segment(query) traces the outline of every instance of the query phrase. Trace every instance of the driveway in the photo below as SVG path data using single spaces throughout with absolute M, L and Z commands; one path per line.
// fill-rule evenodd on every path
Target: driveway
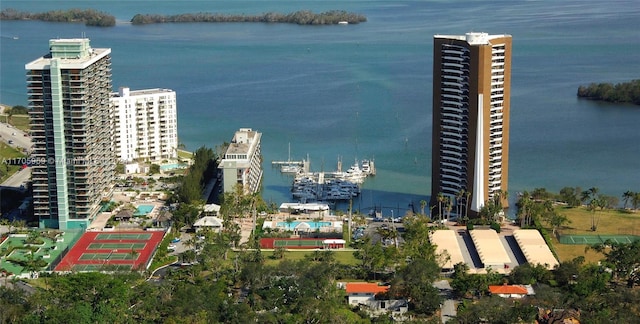
M 448 281 L 446 280 L 433 282 L 433 286 L 440 290 L 440 295 L 443 296 L 444 300 L 443 304 L 441 306 L 441 322 L 445 323 L 450 320 L 454 320 L 457 313 L 456 310 L 457 302 L 453 298 L 453 291 Z

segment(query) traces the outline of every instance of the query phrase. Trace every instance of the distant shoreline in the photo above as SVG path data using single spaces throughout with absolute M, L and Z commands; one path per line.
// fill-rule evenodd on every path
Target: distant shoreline
M 633 80 L 629 82 L 615 84 L 609 83 L 593 83 L 587 86 L 580 86 L 577 92 L 577 96 L 581 98 L 615 103 L 626 103 L 640 105 L 640 79 L 638 80 Z
M 286 14 L 270 12 L 259 15 L 241 15 L 210 13 L 206 13 L 169 15 L 145 15 L 139 14 L 135 15 L 131 21 L 133 25 L 160 23 L 205 22 L 209 23 L 226 22 L 249 22 L 272 23 L 286 23 L 304 25 L 320 25 L 343 24 L 358 24 L 367 20 L 365 16 L 344 11 L 333 10 L 321 13 L 315 13 L 305 10 Z
M 365 16 L 340 10 L 333 10 L 320 13 L 316 13 L 306 10 L 302 10 L 286 14 L 271 12 L 258 15 L 244 15 L 212 13 L 188 13 L 173 15 L 137 14 L 130 20 L 131 25 L 139 25 L 165 23 L 196 23 L 200 22 L 213 23 L 244 22 L 275 23 L 285 23 L 303 25 L 339 25 L 356 24 L 368 21 Z M 34 20 L 51 22 L 84 23 L 88 26 L 105 27 L 112 27 L 116 25 L 115 16 L 91 9 L 80 9 L 58 10 L 37 13 L 23 12 L 9 8 L 0 11 L 0 20 Z

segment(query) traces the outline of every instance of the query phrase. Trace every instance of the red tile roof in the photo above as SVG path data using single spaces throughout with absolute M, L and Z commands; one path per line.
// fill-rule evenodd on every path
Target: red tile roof
M 390 286 L 381 286 L 376 283 L 354 282 L 346 282 L 346 292 L 350 294 L 353 293 L 371 293 L 376 294 L 386 292 L 388 291 Z
M 522 294 L 526 295 L 528 292 L 526 288 L 522 286 L 514 285 L 492 285 L 488 287 L 490 288 L 489 289 L 492 294 Z

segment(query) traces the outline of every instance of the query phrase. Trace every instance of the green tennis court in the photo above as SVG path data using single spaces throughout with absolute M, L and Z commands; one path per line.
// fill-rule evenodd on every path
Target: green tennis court
M 135 255 L 131 253 L 84 253 L 80 256 L 79 260 L 87 261 L 88 260 L 106 260 L 104 261 L 113 260 L 134 260 L 138 258 L 139 253 L 135 253 Z
M 146 244 L 147 243 L 90 243 L 87 249 L 90 250 L 113 250 L 115 249 L 120 250 L 143 249 L 145 248 Z
M 78 264 L 73 266 L 73 271 L 81 272 L 86 271 L 86 272 L 105 271 L 129 271 L 132 269 L 132 265 L 114 264 L 106 264 L 102 265 L 98 264 Z
M 101 233 L 96 236 L 96 240 L 149 240 L 152 236 L 152 234 L 146 233 Z
M 274 246 L 279 247 L 292 247 L 301 246 L 322 247 L 323 245 L 323 239 L 318 239 L 320 240 L 275 240 L 274 242 Z
M 604 244 L 608 240 L 615 243 L 631 243 L 639 239 L 640 237 L 631 235 L 563 235 L 559 237 L 559 242 L 562 244 L 567 244 L 578 245 L 582 244 L 585 245 Z

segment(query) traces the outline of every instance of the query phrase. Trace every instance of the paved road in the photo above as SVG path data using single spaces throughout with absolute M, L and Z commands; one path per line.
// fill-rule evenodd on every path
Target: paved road
M 20 188 L 22 184 L 26 189 L 26 183 L 30 180 L 31 174 L 31 168 L 29 167 L 27 168 L 17 172 L 10 177 L 1 184 L 2 186 L 7 187 L 11 187 Z
M 452 288 L 447 280 L 433 282 L 433 286 L 440 290 L 440 295 L 446 298 L 441 306 L 441 322 L 445 323 L 450 320 L 454 320 L 457 314 L 456 307 L 456 302 L 453 298 L 453 292 Z
M 6 123 L 0 122 L 0 137 L 4 143 L 8 143 L 9 140 L 13 140 L 14 143 L 10 145 L 16 148 L 25 148 L 29 149 L 32 145 L 30 137 L 26 136 L 24 132 Z
M 9 145 L 15 148 L 30 148 L 32 144 L 31 143 L 31 137 L 24 137 L 25 133 L 18 129 L 6 123 L 0 122 L 0 140 L 8 144 L 8 140 L 13 140 L 14 143 Z M 3 182 L 1 186 L 14 187 L 18 188 L 22 185 L 26 186 L 26 182 L 30 179 L 31 173 L 30 167 L 18 172 L 8 179 Z

